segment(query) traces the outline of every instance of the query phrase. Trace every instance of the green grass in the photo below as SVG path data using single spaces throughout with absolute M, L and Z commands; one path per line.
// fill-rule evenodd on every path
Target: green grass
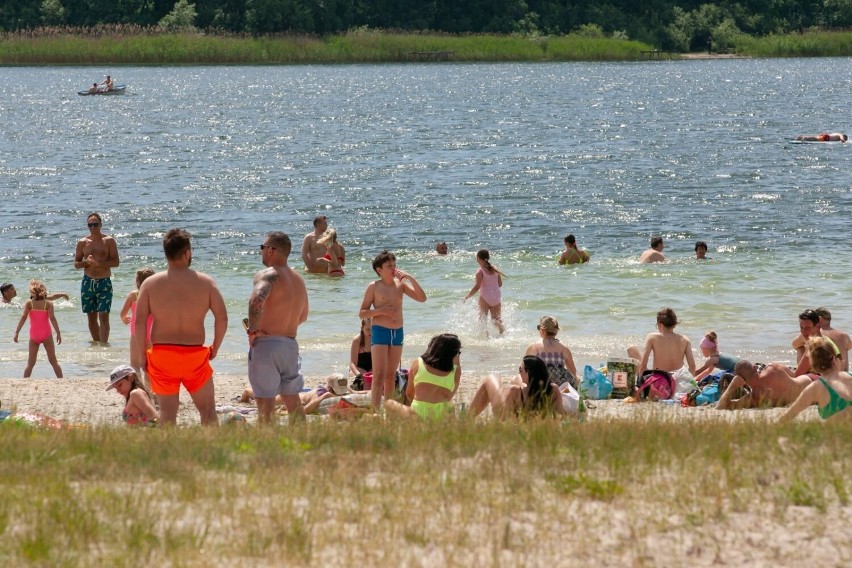
M 462 421 L 433 426 L 410 422 L 312 423 L 302 428 L 259 429 L 238 424 L 220 429 L 136 430 L 100 428 L 52 432 L 0 426 L 0 558 L 10 565 L 131 566 L 167 563 L 181 565 L 228 564 L 411 564 L 429 552 L 436 563 L 497 565 L 559 561 L 549 548 L 535 548 L 557 528 L 572 535 L 576 558 L 596 558 L 615 544 L 627 561 L 642 564 L 653 551 L 633 546 L 631 534 L 710 531 L 733 516 L 746 514 L 784 524 L 789 507 L 807 508 L 829 515 L 847 505 L 852 473 L 852 458 L 847 451 L 852 425 L 812 423 L 787 426 L 709 420 L 694 424 L 653 419 L 558 425 L 553 422 L 485 424 Z M 610 535 L 612 514 L 630 531 Z
M 747 54 L 756 57 L 825 57 L 829 56 L 846 57 L 852 55 L 852 31 L 841 32 L 821 31 L 813 31 L 800 34 L 772 35 L 759 38 L 747 36 L 741 36 L 736 40 L 737 52 Z

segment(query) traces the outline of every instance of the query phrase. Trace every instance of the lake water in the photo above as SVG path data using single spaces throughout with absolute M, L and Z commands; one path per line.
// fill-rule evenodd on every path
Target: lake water
M 414 274 L 430 296 L 426 303 L 405 302 L 406 361 L 419 354 L 432 334 L 450 331 L 462 336 L 464 371 L 509 373 L 536 334 L 535 323 L 545 313 L 556 317 L 579 365 L 604 361 L 653 331 L 657 309 L 673 306 L 694 346 L 708 328 L 717 330 L 722 350 L 758 360 L 794 360 L 788 345 L 798 330 L 797 314 L 807 307 L 829 306 L 837 328 L 852 328 L 848 245 L 852 144 L 790 144 L 796 134 L 849 129 L 850 58 L 539 64 L 427 64 L 278 67 L 0 68 L 0 255 L 0 279 L 13 282 L 23 296 L 30 278 L 44 279 L 51 291 L 67 291 L 73 300 L 56 304 L 64 341 L 57 351 L 67 376 L 99 376 L 128 359 L 128 333 L 117 314 L 140 266 L 164 267 L 160 236 L 175 225 L 193 233 L 194 267 L 214 275 L 226 299 L 231 323 L 215 370 L 244 374 L 246 343 L 241 326 L 264 232 L 284 229 L 295 241 L 291 264 L 301 267 L 298 250 L 315 214 L 327 214 L 347 250 L 346 278 L 306 276 L 312 312 L 299 334 L 305 374 L 314 375 L 345 369 L 365 286 L 374 278 L 369 261 L 384 248 L 397 252 L 399 267 Z M 73 270 L 73 252 L 91 210 L 104 215 L 104 231 L 117 239 L 122 265 L 115 271 L 111 347 L 91 347 L 79 302 L 80 271 Z M 508 332 L 498 339 L 478 328 L 475 301 L 460 303 L 474 281 L 476 250 L 485 247 L 505 275 L 502 301 Z M 11 342 L 21 304 L 0 311 L 0 377 L 21 376 L 27 345 Z M 568 232 L 593 254 L 589 265 L 564 268 L 554 263 Z M 124 97 L 80 97 L 75 92 L 108 73 L 129 86 Z M 636 261 L 655 233 L 664 236 L 669 264 L 644 266 Z M 691 261 L 695 240 L 708 241 L 713 262 Z M 42 351 L 33 376 L 53 376 Z M 432 250 L 437 240 L 449 242 L 451 254 L 439 258 Z

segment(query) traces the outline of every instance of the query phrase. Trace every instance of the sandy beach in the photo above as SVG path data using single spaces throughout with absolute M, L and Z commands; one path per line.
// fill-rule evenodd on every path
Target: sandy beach
M 18 412 L 46 415 L 69 423 L 96 426 L 121 426 L 122 398 L 113 391 L 104 391 L 108 379 L 91 377 L 66 379 L 0 379 L 0 401 L 3 409 L 16 408 Z M 697 420 L 775 420 L 784 409 L 744 410 L 732 412 L 718 411 L 710 406 L 695 408 L 682 408 L 679 403 L 627 403 L 622 400 L 592 401 L 586 420 L 624 419 L 648 417 L 662 417 L 668 420 L 687 422 Z M 251 409 L 254 404 L 241 404 L 235 401 L 248 383 L 244 375 L 219 375 L 214 377 L 217 407 L 232 406 Z M 178 424 L 184 426 L 199 423 L 198 415 L 188 394 L 182 390 Z M 464 377 L 455 399 L 457 403 L 469 403 L 482 377 Z M 814 407 L 803 413 L 797 420 L 813 420 L 818 416 Z M 311 387 L 325 383 L 324 377 L 309 377 L 304 384 Z M 251 414 L 247 416 L 249 423 L 255 419 Z

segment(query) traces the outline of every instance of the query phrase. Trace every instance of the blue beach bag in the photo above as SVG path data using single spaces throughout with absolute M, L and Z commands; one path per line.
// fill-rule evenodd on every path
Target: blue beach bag
M 612 384 L 603 373 L 589 365 L 585 365 L 583 373 L 583 378 L 580 384 L 579 390 L 585 398 L 597 400 L 608 399 L 612 392 L 613 388 Z

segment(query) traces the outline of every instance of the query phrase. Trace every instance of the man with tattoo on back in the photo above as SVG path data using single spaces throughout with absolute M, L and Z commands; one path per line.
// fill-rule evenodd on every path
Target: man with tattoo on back
M 301 360 L 296 339 L 298 327 L 307 319 L 309 310 L 307 291 L 302 277 L 287 265 L 292 243 L 284 232 L 269 232 L 260 248 L 261 260 L 267 268 L 257 272 L 254 277 L 254 286 L 249 300 L 248 337 L 250 346 L 248 368 L 248 378 L 254 392 L 259 412 L 259 423 L 268 424 L 273 423 L 275 415 L 275 397 L 280 394 L 288 411 L 291 425 L 294 421 L 306 419 L 299 395 L 304 383 L 300 367 Z

